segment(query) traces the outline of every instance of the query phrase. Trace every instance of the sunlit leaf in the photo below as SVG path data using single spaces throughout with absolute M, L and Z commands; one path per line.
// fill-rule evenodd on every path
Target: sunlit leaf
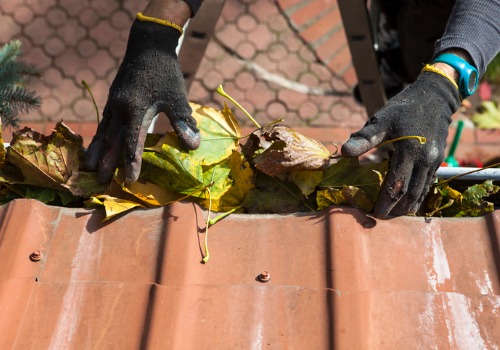
M 216 212 L 226 212 L 238 207 L 241 205 L 247 194 L 254 186 L 254 173 L 248 162 L 244 161 L 240 153 L 234 151 L 229 161 L 230 169 L 229 177 L 232 181 L 231 185 L 227 191 L 219 198 L 212 198 L 212 210 Z M 207 209 L 209 205 L 209 201 L 205 199 L 200 202 Z
M 94 196 L 89 199 L 88 204 L 100 205 L 104 206 L 106 214 L 104 221 L 108 220 L 113 217 L 117 215 L 128 211 L 134 208 L 141 207 L 143 206 L 138 203 L 114 197 L 107 195 L 97 195 L 99 196 Z
M 241 135 L 240 127 L 229 109 L 225 107 L 223 111 L 218 111 L 212 108 L 191 104 L 193 111 L 193 115 L 197 120 L 202 140 L 200 147 L 195 150 L 187 151 L 181 147 L 174 133 L 170 133 L 159 139 L 155 136 L 149 136 L 146 142 L 147 146 L 143 155 L 143 163 L 141 175 L 142 180 L 148 181 L 175 192 L 198 198 L 208 199 L 207 188 L 210 187 L 212 200 L 218 200 L 231 186 L 232 181 L 228 177 L 231 170 L 230 158 L 238 146 L 238 140 Z
M 345 203 L 345 199 L 342 194 L 342 190 L 327 188 L 318 190 L 316 198 L 318 206 L 318 210 L 322 210 L 331 206 L 332 205 L 340 205 Z
M 182 152 L 177 148 L 163 144 L 164 152 L 160 153 L 149 151 L 144 152 L 140 178 L 155 183 L 163 187 L 182 193 L 196 189 L 200 190 L 203 186 L 203 169 L 200 163 L 194 162 L 186 152 Z
M 427 202 L 427 216 L 431 216 L 437 214 L 447 217 L 478 217 L 494 210 L 494 205 L 486 200 L 486 198 L 500 191 L 500 186 L 494 185 L 491 179 L 481 184 L 477 184 L 470 186 L 462 193 L 453 189 L 446 183 L 439 183 L 435 185 L 434 194 Z M 439 207 L 440 203 L 448 202 L 446 205 Z M 435 199 L 439 194 L 442 198 Z
M 123 185 L 122 190 L 137 198 L 138 200 L 147 205 L 155 207 L 160 206 L 166 205 L 179 200 L 186 197 L 186 196 L 169 190 L 169 189 L 160 186 L 151 182 L 145 181 L 146 182 L 138 181 L 129 185 Z
M 228 177 L 230 170 L 230 163 L 229 159 L 224 159 L 220 163 L 208 166 L 203 166 L 191 159 L 187 153 L 179 151 L 178 149 L 171 147 L 169 151 L 161 154 L 154 152 L 145 152 L 143 156 L 143 165 L 140 179 L 149 181 L 172 191 L 199 198 L 209 198 L 206 189 L 210 185 L 213 199 L 219 199 L 229 188 L 232 182 Z
M 201 143 L 198 149 L 187 152 L 189 160 L 204 166 L 215 164 L 231 156 L 232 152 L 238 148 L 241 135 L 241 130 L 237 120 L 226 105 L 222 111 L 212 108 L 190 103 L 193 110 L 192 116 L 196 119 L 198 127 L 200 131 Z M 177 136 L 174 132 L 170 132 L 161 138 L 156 145 L 147 148 L 147 150 L 154 151 L 162 154 L 171 152 L 171 148 L 181 149 Z

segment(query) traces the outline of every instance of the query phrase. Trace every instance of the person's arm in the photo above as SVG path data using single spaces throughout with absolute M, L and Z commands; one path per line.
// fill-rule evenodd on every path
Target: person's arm
M 451 14 L 446 28 L 442 37 L 436 42 L 435 47 L 434 58 L 443 53 L 451 53 L 459 55 L 477 68 L 480 76 L 484 74 L 487 66 L 499 52 L 500 48 L 500 0 L 457 0 Z
M 393 143 L 394 151 L 391 156 L 390 166 L 374 210 L 377 217 L 384 218 L 390 215 L 404 215 L 418 211 L 435 179 L 435 173 L 445 157 L 446 140 L 451 117 L 459 108 L 461 98 L 457 84 L 460 73 L 452 65 L 441 62 L 430 62 L 415 81 L 388 102 L 381 110 L 374 114 L 362 129 L 351 135 L 350 139 L 342 146 L 342 155 L 350 157 L 356 157 L 375 147 L 384 141 L 406 136 L 422 136 L 426 138 L 425 144 L 420 144 L 417 140 L 407 139 Z M 444 53 L 458 56 L 477 68 L 480 74 L 484 73 L 486 66 L 500 49 L 500 40 L 498 20 L 500 16 L 500 0 L 458 0 L 443 36 L 436 44 L 434 60 Z
M 451 54 L 459 57 L 477 69 L 479 77 L 483 75 L 487 66 L 500 51 L 500 0 L 457 0 L 451 14 L 450 19 L 442 37 L 436 42 L 433 60 L 443 54 Z M 434 62 L 432 65 L 444 72 L 453 80 L 458 83 L 460 74 L 454 67 L 442 62 Z
M 182 27 L 184 26 L 188 19 L 194 15 L 190 5 L 186 1 L 182 0 L 152 0 L 147 6 L 142 13 L 146 16 L 156 18 L 167 20 L 178 25 Z

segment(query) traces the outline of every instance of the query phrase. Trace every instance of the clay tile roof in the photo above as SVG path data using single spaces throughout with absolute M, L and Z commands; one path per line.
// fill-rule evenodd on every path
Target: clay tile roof
M 479 349 L 499 347 L 500 339 L 500 289 L 499 278 L 500 256 L 500 211 L 475 219 L 433 219 L 428 223 L 422 218 L 403 217 L 382 221 L 372 219 L 356 209 L 337 207 L 315 214 L 287 215 L 231 215 L 211 228 L 209 233 L 210 261 L 206 264 L 200 264 L 204 213 L 194 204 L 176 204 L 159 209 L 137 210 L 104 224 L 102 211 L 50 207 L 33 200 L 15 200 L 0 208 L 0 349 L 257 349 L 426 349 L 430 348 Z M 261 282 L 258 277 L 264 271 L 268 272 L 269 282 Z

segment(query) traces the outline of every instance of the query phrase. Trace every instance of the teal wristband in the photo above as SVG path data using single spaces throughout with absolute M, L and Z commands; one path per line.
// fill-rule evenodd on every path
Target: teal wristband
M 458 85 L 460 94 L 463 99 L 471 95 L 476 91 L 478 84 L 479 79 L 479 75 L 477 69 L 465 60 L 458 56 L 453 54 L 449 54 L 445 53 L 438 56 L 432 63 L 441 62 L 449 65 L 455 69 L 458 73 L 459 77 Z

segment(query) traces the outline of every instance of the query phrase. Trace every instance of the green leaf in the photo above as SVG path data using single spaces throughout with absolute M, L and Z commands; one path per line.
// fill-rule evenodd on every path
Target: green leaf
M 289 174 L 288 179 L 296 185 L 301 191 L 303 195 L 308 196 L 316 191 L 316 187 L 323 181 L 323 171 L 308 171 L 304 170 L 302 171 L 293 171 Z
M 241 131 L 239 125 L 229 109 L 225 107 L 223 111 L 218 111 L 212 108 L 200 106 L 192 103 L 193 115 L 197 121 L 202 139 L 199 149 L 187 151 L 182 148 L 175 133 L 168 133 L 163 137 L 159 138 L 154 135 L 148 135 L 145 145 L 147 146 L 143 155 L 143 162 L 140 179 L 151 182 L 175 192 L 202 199 L 208 199 L 208 188 L 210 188 L 212 201 L 218 200 L 228 191 L 233 182 L 229 177 L 234 151 L 238 148 Z
M 286 181 L 282 181 L 274 177 L 269 176 L 259 171 L 255 181 L 256 187 L 250 190 L 242 204 L 242 206 L 246 208 L 249 213 L 292 213 L 297 212 L 312 211 L 316 209 L 315 202 L 315 198 L 308 201 L 303 197 L 301 191 L 293 183 Z
M 363 165 L 360 165 L 358 158 L 342 158 L 336 163 L 327 168 L 324 173 L 324 178 L 319 187 L 325 187 L 342 189 L 346 186 L 356 187 L 363 190 L 371 202 L 375 203 L 379 193 L 383 179 L 388 169 L 388 161 L 384 161 L 380 163 L 375 163 Z
M 143 155 L 143 165 L 140 178 L 143 180 L 149 181 L 176 192 L 199 198 L 208 198 L 207 187 L 210 186 L 212 192 L 211 194 L 213 199 L 219 199 L 229 188 L 232 182 L 228 177 L 231 169 L 229 159 L 224 159 L 220 163 L 208 166 L 203 166 L 189 157 L 189 154 L 170 147 L 169 152 L 164 152 L 161 154 L 154 152 L 145 152 Z
M 190 103 L 193 110 L 192 116 L 196 119 L 198 127 L 200 131 L 201 141 L 200 145 L 198 149 L 186 152 L 189 157 L 189 161 L 193 161 L 203 166 L 215 164 L 231 156 L 232 152 L 238 148 L 241 135 L 241 129 L 236 119 L 227 106 L 221 111 L 212 108 Z M 170 132 L 160 139 L 156 145 L 145 149 L 149 151 L 154 151 L 163 154 L 170 152 L 172 147 L 176 149 L 181 149 L 178 138 L 174 132 Z M 147 144 L 151 144 L 150 140 Z
M 447 217 L 478 217 L 494 210 L 493 203 L 486 201 L 486 198 L 500 191 L 500 186 L 494 185 L 491 179 L 481 184 L 477 184 L 470 186 L 461 194 L 457 191 L 450 188 L 448 183 L 441 184 L 439 183 L 434 186 L 433 193 L 428 200 L 426 211 L 429 212 L 428 216 L 438 213 L 442 216 Z M 440 203 L 447 203 L 452 203 L 439 208 Z
M 46 204 L 48 204 L 52 202 L 56 199 L 56 191 L 52 189 L 46 188 L 40 188 L 34 187 L 32 188 L 27 188 L 25 195 L 25 198 L 34 199 L 35 199 L 42 202 Z
M 254 173 L 248 162 L 244 161 L 244 160 L 240 153 L 235 151 L 229 160 L 230 170 L 228 177 L 232 181 L 228 190 L 219 198 L 213 198 L 213 192 L 212 195 L 212 210 L 216 212 L 226 212 L 236 208 L 240 207 L 247 194 L 254 186 Z M 210 203 L 208 199 L 204 199 L 199 203 L 208 209 Z
M 192 161 L 189 154 L 167 144 L 162 145 L 163 152 L 159 153 L 150 151 L 143 152 L 143 160 L 140 178 L 157 184 L 164 187 L 180 193 L 190 192 L 194 189 L 202 190 L 203 186 L 203 169 L 200 163 Z

